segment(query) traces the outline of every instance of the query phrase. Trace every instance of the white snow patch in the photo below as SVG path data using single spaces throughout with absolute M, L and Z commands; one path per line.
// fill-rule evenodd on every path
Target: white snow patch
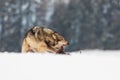
M 34 22 L 35 22 L 37 17 L 36 16 L 35 14 L 32 14 L 31 18 L 33 23 Z
M 0 35 L 2 31 L 2 24 L 0 24 Z
M 21 10 L 24 11 L 28 8 L 29 4 L 30 3 L 26 3 L 23 5 L 22 6 Z
M 64 2 L 65 3 L 67 4 L 71 1 L 69 0 L 63 0 Z
M 38 3 L 41 3 L 41 0 L 34 0 Z
M 8 6 L 10 4 L 7 2 L 5 2 L 5 6 Z
M 106 14 L 107 13 L 109 8 L 111 7 L 110 4 L 107 4 L 103 5 L 103 13 Z
M 6 14 L 4 17 L 4 21 L 7 21 L 8 20 L 8 16 Z
M 82 51 L 81 55 L 80 52 L 75 52 L 69 53 L 72 55 L 57 55 L 48 53 L 44 54 L 31 54 L 33 53 L 24 54 L 6 53 L 1 53 L 0 56 L 0 80 L 120 80 L 120 76 L 119 78 L 120 72 L 120 54 L 119 56 L 120 51 L 101 51 L 97 50 L 93 51 L 88 50 L 86 51 Z
M 52 0 L 51 2 L 49 2 L 47 6 L 47 10 L 46 17 L 45 18 L 48 23 L 51 21 L 51 16 L 52 16 L 54 12 L 54 8 Z
M 25 15 L 22 19 L 22 25 L 26 25 L 27 23 L 27 21 Z

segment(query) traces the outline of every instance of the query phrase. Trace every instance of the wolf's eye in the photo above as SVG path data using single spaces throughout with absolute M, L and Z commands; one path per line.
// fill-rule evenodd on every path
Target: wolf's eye
M 45 42 L 50 46 L 54 46 L 56 44 L 53 42 L 49 41 Z
M 47 41 L 45 42 L 49 45 L 51 45 L 50 41 Z
M 57 40 L 58 41 L 62 41 L 64 39 L 59 37 Z

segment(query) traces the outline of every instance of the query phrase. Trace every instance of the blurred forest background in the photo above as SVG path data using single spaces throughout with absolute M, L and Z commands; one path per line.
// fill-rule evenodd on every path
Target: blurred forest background
M 19 52 L 20 52 L 22 41 L 26 31 L 36 25 L 48 27 L 56 31 L 63 36 L 68 40 L 70 44 L 66 49 L 68 51 L 74 51 L 82 49 L 101 49 L 105 50 L 108 49 L 115 50 L 120 49 L 120 0 L 0 0 L 0 51 Z

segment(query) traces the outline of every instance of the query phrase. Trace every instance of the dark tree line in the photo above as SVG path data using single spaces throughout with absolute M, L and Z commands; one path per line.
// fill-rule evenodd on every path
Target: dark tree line
M 69 48 L 72 52 L 72 50 L 87 49 L 120 49 L 120 43 L 119 45 L 120 39 L 119 40 L 120 33 L 119 35 L 120 29 L 120 17 L 119 19 L 120 13 L 120 4 L 119 0 L 82 0 L 70 0 L 70 1 L 67 7 L 65 6 L 64 10 L 62 7 L 64 7 L 62 3 L 60 6 L 60 4 L 56 6 L 56 10 L 53 16 L 53 20 L 52 25 L 57 26 L 59 26 L 59 30 L 57 27 L 57 30 L 62 32 L 65 37 L 69 40 L 71 44 L 70 45 L 68 48 L 69 51 Z M 65 17 L 61 16 L 61 18 L 57 17 L 61 15 L 61 14 L 65 15 L 63 16 Z
M 70 45 L 65 49 L 68 51 L 73 51 L 83 49 L 120 49 L 120 0 L 0 0 L 0 47 L 0 51 L 14 51 L 19 52 L 21 48 L 21 45 L 25 32 L 33 26 L 35 25 L 39 25 L 51 28 L 58 32 L 66 38 L 70 43 Z

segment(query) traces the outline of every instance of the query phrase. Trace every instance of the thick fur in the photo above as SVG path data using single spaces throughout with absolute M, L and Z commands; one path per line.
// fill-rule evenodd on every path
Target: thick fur
M 65 40 L 61 35 L 54 31 L 50 29 L 42 27 L 36 26 L 32 28 L 26 33 L 26 34 L 23 41 L 22 48 L 22 53 L 33 51 L 34 52 L 48 52 L 59 53 L 63 53 L 64 55 L 64 50 L 63 52 L 64 48 L 63 47 L 68 45 L 68 41 Z

